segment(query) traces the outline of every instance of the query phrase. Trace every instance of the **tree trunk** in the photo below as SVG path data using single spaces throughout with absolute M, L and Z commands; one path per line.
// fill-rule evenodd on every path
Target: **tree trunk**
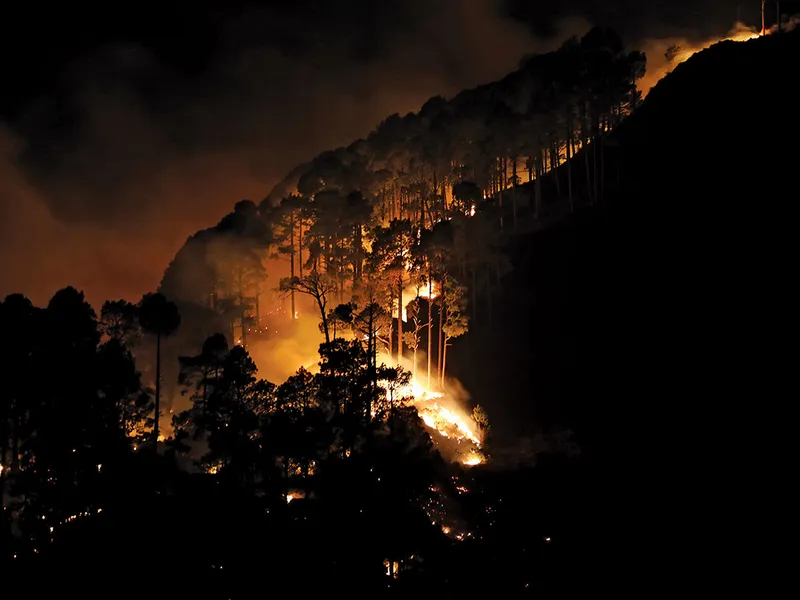
M 556 192 L 558 197 L 561 198 L 561 191 L 560 178 L 558 170 L 560 160 L 559 156 L 558 143 L 557 141 L 552 141 L 548 150 L 550 161 L 550 172 L 552 172 L 556 185 Z M 543 167 L 543 173 L 546 169 L 546 163 L 542 165 Z
M 441 372 L 441 385 L 442 390 L 444 387 L 445 378 L 446 370 L 446 352 L 448 344 L 447 338 L 445 337 L 443 345 L 442 363 Z
M 492 324 L 492 297 L 491 280 L 490 273 L 488 273 L 486 278 L 487 282 L 487 309 L 488 323 L 491 328 Z
M 476 267 L 471 268 L 472 283 L 471 287 L 472 297 L 472 314 L 473 322 L 477 325 L 478 319 L 477 290 L 477 284 Z
M 600 145 L 600 181 L 598 193 L 598 200 L 602 200 L 605 190 L 605 132 L 601 133 L 599 141 Z
M 7 430 L 10 419 L 4 414 L 0 419 L 3 419 L 0 423 L 0 514 L 5 508 L 4 500 L 6 472 L 10 469 L 7 461 L 8 443 L 10 434 Z
M 571 120 L 568 123 L 568 136 L 566 146 L 567 172 L 568 186 L 568 199 L 570 212 L 574 212 L 574 206 L 572 186 L 572 142 L 573 134 Z
M 243 287 L 242 272 L 241 266 L 240 266 L 237 273 L 238 277 L 239 305 L 240 319 L 241 335 L 242 347 L 247 348 L 247 335 L 246 316 L 245 299 Z
M 503 202 L 503 187 L 501 182 L 501 185 L 497 186 L 498 198 L 498 203 L 500 216 L 499 220 L 501 232 L 504 227 Z M 495 175 L 497 180 L 497 160 L 495 160 Z M 503 164 L 503 160 L 501 157 L 500 162 L 500 168 L 502 169 Z
M 442 286 L 443 290 L 440 296 L 439 323 L 438 330 L 438 355 L 437 374 L 439 389 L 441 389 L 442 383 L 441 371 L 443 352 L 443 343 L 444 339 L 443 332 L 443 328 L 445 311 L 444 280 Z
M 290 276 L 293 280 L 295 276 L 295 260 L 294 237 L 294 212 L 292 209 L 290 220 Z M 292 287 L 291 292 L 291 317 L 292 319 L 296 318 L 295 290 Z
M 428 280 L 428 294 L 427 323 L 428 321 L 427 330 L 428 343 L 427 362 L 427 386 L 430 390 L 431 380 L 432 343 L 433 336 L 432 313 L 432 306 L 433 302 L 432 293 L 432 271 L 429 265 Z
M 403 355 L 403 321 L 402 317 L 403 305 L 403 277 L 402 270 L 398 278 L 398 326 L 397 345 L 398 351 L 397 353 L 398 363 L 401 362 Z
M 322 301 L 321 297 L 317 296 L 316 298 L 321 315 L 324 335 L 325 336 L 326 344 L 330 344 L 331 339 L 330 338 L 329 325 L 327 320 L 327 316 L 325 312 L 325 306 Z
M 156 365 L 155 400 L 154 411 L 154 431 L 153 438 L 154 448 L 157 453 L 158 447 L 159 429 L 160 407 L 160 394 L 161 372 L 161 334 L 157 332 Z
M 302 278 L 303 276 L 303 220 L 302 215 L 299 221 L 298 249 L 298 259 L 299 277 Z
M 542 201 L 542 179 L 544 174 L 545 164 L 545 155 L 543 149 L 541 153 L 537 153 L 534 163 L 536 171 L 536 180 L 534 186 L 534 214 L 535 218 L 538 218 L 540 214 Z
M 588 147 L 589 141 L 589 132 L 584 133 L 584 130 L 588 129 L 587 118 L 585 114 L 586 110 L 584 107 L 584 116 L 582 126 L 582 150 L 584 153 L 585 161 L 584 159 L 586 176 L 586 189 L 589 196 L 590 204 L 593 204 L 594 200 L 592 192 L 592 186 L 593 184 L 591 174 L 591 166 L 590 155 L 591 153 Z
M 433 171 L 432 177 L 433 195 L 432 206 L 436 206 L 438 204 L 436 201 L 438 194 L 437 170 L 435 167 L 431 170 Z M 434 220 L 432 212 L 433 212 L 433 208 L 429 206 L 429 213 L 431 224 L 431 229 L 433 226 Z
M 516 232 L 517 226 L 517 159 L 515 156 L 512 160 L 512 183 L 513 187 L 512 198 L 512 205 L 513 227 Z

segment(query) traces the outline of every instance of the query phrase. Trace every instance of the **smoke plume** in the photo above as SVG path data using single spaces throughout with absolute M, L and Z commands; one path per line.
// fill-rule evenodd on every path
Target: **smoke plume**
M 0 128 L 0 210 L 4 218 L 0 252 L 0 296 L 19 290 L 41 304 L 58 288 L 69 283 L 83 290 L 95 306 L 109 297 L 135 299 L 156 287 L 166 265 L 190 234 L 217 221 L 241 198 L 260 200 L 289 169 L 320 152 L 364 135 L 389 114 L 416 110 L 433 94 L 447 95 L 506 74 L 525 53 L 553 49 L 566 35 L 583 32 L 585 25 L 574 20 L 562 21 L 554 38 L 535 40 L 524 26 L 501 13 L 497 1 L 415 0 L 403 3 L 350 2 L 348 8 L 323 4 L 314 13 L 298 9 L 251 11 L 226 21 L 218 37 L 215 54 L 201 75 L 178 72 L 144 45 L 108 45 L 88 58 L 71 63 L 61 76 L 61 95 L 34 101 L 19 119 Z M 353 9 L 365 13 L 353 20 Z

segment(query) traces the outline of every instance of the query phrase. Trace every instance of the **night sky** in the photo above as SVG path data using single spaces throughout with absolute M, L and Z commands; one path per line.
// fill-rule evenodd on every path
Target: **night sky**
M 432 94 L 452 95 L 461 89 L 503 76 L 527 53 L 552 49 L 568 36 L 585 32 L 592 23 L 614 26 L 633 46 L 653 37 L 697 37 L 726 34 L 738 16 L 754 26 L 760 21 L 758 1 L 687 0 L 662 3 L 632 0 L 568 0 L 537 3 L 531 0 L 293 0 L 266 2 L 171 2 L 110 5 L 99 12 L 93 5 L 20 3 L 4 8 L 2 46 L 3 91 L 0 106 L 0 296 L 19 290 L 39 304 L 68 283 L 84 290 L 92 304 L 114 296 L 134 299 L 157 286 L 164 268 L 188 235 L 217 221 L 240 198 L 262 199 L 289 169 L 319 152 L 363 136 L 389 113 L 415 111 Z

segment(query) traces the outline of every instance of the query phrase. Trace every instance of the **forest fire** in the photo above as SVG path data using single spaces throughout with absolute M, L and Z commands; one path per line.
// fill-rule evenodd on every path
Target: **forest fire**
M 456 459 L 463 464 L 473 466 L 485 462 L 485 457 L 479 452 L 482 445 L 482 433 L 479 426 L 472 418 L 456 405 L 455 399 L 445 392 L 435 392 L 428 389 L 412 377 L 410 383 L 400 390 L 401 397 L 413 397 L 411 404 L 417 411 L 420 417 L 427 427 L 437 432 L 440 437 L 457 442 Z M 434 438 L 435 443 L 442 441 Z M 451 404 L 449 408 L 444 404 Z

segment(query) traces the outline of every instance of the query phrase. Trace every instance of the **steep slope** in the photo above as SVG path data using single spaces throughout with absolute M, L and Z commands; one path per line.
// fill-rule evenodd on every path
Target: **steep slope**
M 775 401 L 785 396 L 791 369 L 781 341 L 789 330 L 795 251 L 797 140 L 799 95 L 790 75 L 800 56 L 800 37 L 797 33 L 740 44 L 724 43 L 693 57 L 655 87 L 639 111 L 616 131 L 607 166 L 621 171 L 620 188 L 608 194 L 604 206 L 583 210 L 547 230 L 518 240 L 513 270 L 506 279 L 493 325 L 474 329 L 453 354 L 454 372 L 479 401 L 490 408 L 493 425 L 504 440 L 548 427 L 572 427 L 583 452 L 580 464 L 559 472 L 555 488 L 581 490 L 561 503 L 560 515 L 568 525 L 560 534 L 571 539 L 573 569 L 584 573 L 586 589 L 629 584 L 641 589 L 688 584 L 698 586 L 708 574 L 708 552 L 742 535 L 743 528 L 726 517 L 752 518 L 756 499 L 776 484 L 757 455 L 760 447 L 774 449 Z M 548 495 L 532 481 L 522 484 L 538 496 Z M 722 579 L 743 585 L 739 575 Z
M 717 507 L 748 496 L 740 483 L 761 471 L 751 455 L 762 424 L 772 420 L 773 410 L 763 403 L 786 393 L 779 390 L 787 358 L 781 358 L 793 273 L 797 148 L 799 95 L 791 73 L 800 58 L 800 35 L 796 33 L 739 44 L 724 43 L 698 54 L 657 85 L 638 112 L 617 129 L 608 168 L 621 170 L 620 186 L 601 207 L 583 211 L 549 229 L 520 241 L 494 325 L 470 332 L 470 339 L 453 353 L 458 375 L 479 401 L 491 407 L 495 426 L 510 434 L 529 434 L 544 425 L 573 426 L 592 474 L 580 512 L 594 529 L 582 533 L 595 552 L 606 554 L 611 545 L 627 548 L 626 558 L 639 543 L 657 543 L 662 549 L 680 544 L 682 561 L 692 561 L 694 549 L 685 547 L 684 537 L 690 530 L 699 550 L 708 538 L 725 539 L 735 531 L 722 519 Z

